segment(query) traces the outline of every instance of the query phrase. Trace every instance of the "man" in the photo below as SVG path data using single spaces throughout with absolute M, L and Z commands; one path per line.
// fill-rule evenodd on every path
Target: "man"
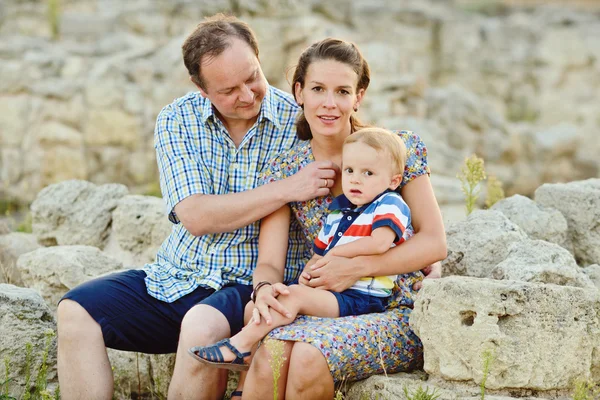
M 294 123 L 299 109 L 292 97 L 268 85 L 260 66 L 256 39 L 248 26 L 234 18 L 218 15 L 200 24 L 183 45 L 183 58 L 191 80 L 200 90 L 176 100 L 162 110 L 157 119 L 155 134 L 155 145 L 162 191 L 173 230 L 158 252 L 156 262 L 145 266 L 143 270 L 133 270 L 88 282 L 68 292 L 58 306 L 58 368 L 62 399 L 112 399 L 113 377 L 105 347 L 149 353 L 177 352 L 175 368 L 169 389 L 169 399 L 197 399 L 220 398 L 225 390 L 226 376 L 222 371 L 205 368 L 186 353 L 189 347 L 212 343 L 237 333 L 243 325 L 243 311 L 252 291 L 252 270 L 257 260 L 259 220 L 292 201 L 300 201 L 328 194 L 337 172 L 331 162 L 315 162 L 291 178 L 256 188 L 257 175 L 267 162 L 279 152 L 292 146 L 296 140 Z M 298 273 L 307 254 L 296 236 L 291 240 L 288 261 L 289 275 Z

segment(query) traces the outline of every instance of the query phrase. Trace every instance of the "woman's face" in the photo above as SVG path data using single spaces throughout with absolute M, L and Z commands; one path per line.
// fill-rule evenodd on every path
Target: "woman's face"
M 360 102 L 365 89 L 361 89 L 357 94 L 356 90 L 358 76 L 349 65 L 333 60 L 322 60 L 311 63 L 307 70 L 304 87 L 301 87 L 300 83 L 296 83 L 295 88 L 296 99 L 304 106 L 304 114 L 309 125 L 313 136 L 336 136 L 340 135 L 344 138 L 350 134 L 350 117 Z

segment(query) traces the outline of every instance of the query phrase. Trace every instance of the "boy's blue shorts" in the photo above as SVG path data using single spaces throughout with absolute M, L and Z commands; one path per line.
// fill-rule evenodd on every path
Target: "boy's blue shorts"
M 354 315 L 360 315 L 372 313 L 377 313 L 385 311 L 390 297 L 380 297 L 369 295 L 360 291 L 352 289 L 348 289 L 342 292 L 332 292 L 338 300 L 339 310 L 339 317 L 342 317 Z
M 225 287 L 218 291 L 201 287 L 189 294 L 171 303 L 161 301 L 148 294 L 144 280 L 146 273 L 141 270 L 131 270 L 113 274 L 87 282 L 69 291 L 62 299 L 70 299 L 80 304 L 101 327 L 106 346 L 114 349 L 154 354 L 176 353 L 182 319 L 187 311 L 197 304 L 205 304 L 213 307 L 222 313 L 230 323 L 231 335 L 238 333 L 243 326 L 244 308 L 250 297 L 252 286 L 237 284 Z

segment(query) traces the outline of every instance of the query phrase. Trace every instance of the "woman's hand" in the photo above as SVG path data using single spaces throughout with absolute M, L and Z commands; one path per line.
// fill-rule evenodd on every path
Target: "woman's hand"
M 258 326 L 261 322 L 261 316 L 269 326 L 272 322 L 271 312 L 270 314 L 271 309 L 279 313 L 287 318 L 291 318 L 291 313 L 276 299 L 280 295 L 285 295 L 289 294 L 288 287 L 282 283 L 274 283 L 274 284 L 262 287 L 256 295 L 256 299 L 255 306 L 252 313 L 252 320 L 248 323 L 253 323 Z
M 311 276 L 307 285 L 314 288 L 328 290 L 336 292 L 341 292 L 349 288 L 359 279 L 364 275 L 357 260 L 361 257 L 350 258 L 331 256 L 326 256 L 319 260 L 306 271 L 306 268 L 302 275 L 306 272 Z
M 437 262 L 427 267 L 422 270 L 425 276 L 425 279 L 436 279 L 441 278 L 442 274 L 442 267 L 441 262 Z M 422 281 L 421 281 L 414 283 L 413 288 L 415 290 L 419 290 L 422 286 Z

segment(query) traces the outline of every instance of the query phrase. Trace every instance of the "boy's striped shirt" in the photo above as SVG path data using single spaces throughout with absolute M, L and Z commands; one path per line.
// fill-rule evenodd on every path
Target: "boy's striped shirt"
M 391 247 L 398 245 L 406 240 L 411 229 L 407 229 L 411 223 L 410 210 L 399 194 L 388 190 L 380 195 L 370 203 L 357 208 L 349 201 L 345 195 L 338 196 L 329 207 L 330 212 L 314 243 L 314 253 L 323 256 L 332 248 L 338 245 L 350 243 L 361 238 L 370 236 L 373 230 L 385 226 L 391 228 L 396 234 L 396 238 Z M 391 295 L 397 275 L 389 276 L 365 277 L 356 282 L 350 289 L 355 289 L 370 295 L 384 297 Z

